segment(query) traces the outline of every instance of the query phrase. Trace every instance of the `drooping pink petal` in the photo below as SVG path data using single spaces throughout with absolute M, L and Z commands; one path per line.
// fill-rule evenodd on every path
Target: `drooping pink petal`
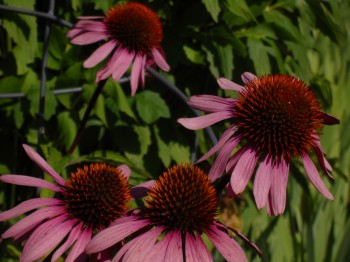
M 196 130 L 204 128 L 214 124 L 218 122 L 229 118 L 232 117 L 232 112 L 228 111 L 224 111 L 220 112 L 212 113 L 209 114 L 197 117 L 189 118 L 180 118 L 176 121 L 186 128 L 192 130 Z
M 41 258 L 61 242 L 66 235 L 70 232 L 77 220 L 67 220 L 67 215 L 63 215 L 52 219 L 40 225 L 31 235 L 25 245 L 21 257 L 21 261 L 26 262 L 36 261 Z
M 151 52 L 154 60 L 158 67 L 162 69 L 162 70 L 167 72 L 168 71 L 170 70 L 170 66 L 167 63 L 164 57 L 161 53 L 157 48 L 153 48 Z
M 201 162 L 205 160 L 215 153 L 220 148 L 224 145 L 231 136 L 235 133 L 237 129 L 235 126 L 231 126 L 222 134 L 219 140 L 215 146 L 214 146 L 205 154 L 195 163 L 197 163 Z
M 162 227 L 157 227 L 137 237 L 130 241 L 120 249 L 116 255 L 111 262 L 121 261 L 122 256 L 124 261 L 142 262 L 147 261 L 146 256 L 152 251 L 157 240 L 163 229 Z
M 112 40 L 105 43 L 96 49 L 83 64 L 84 67 L 87 68 L 92 68 L 106 58 L 112 51 L 116 46 L 116 41 L 114 40 Z
M 119 65 L 119 60 L 120 62 L 123 58 L 124 53 L 128 51 L 120 45 L 119 45 L 117 49 L 114 52 L 111 58 L 104 67 L 99 70 L 96 76 L 96 82 L 105 79 L 110 76 L 113 72 Z
M 155 180 L 152 180 L 145 182 L 139 185 L 135 186 L 131 188 L 131 194 L 134 199 L 137 199 L 146 196 L 150 188 L 154 186 Z
M 209 228 L 204 230 L 204 232 L 208 237 L 209 239 L 228 262 L 241 262 L 245 261 L 248 262 L 247 258 L 244 252 L 237 242 L 228 235 L 228 233 L 223 232 L 214 225 L 213 225 Z
M 58 260 L 69 248 L 73 243 L 74 242 L 81 236 L 83 232 L 83 228 L 84 224 L 81 222 L 72 229 L 67 239 L 55 252 L 52 256 L 51 261 L 53 262 Z
M 16 217 L 34 209 L 44 206 L 50 206 L 63 204 L 62 200 L 57 199 L 53 198 L 37 198 L 33 199 L 27 200 L 23 202 L 11 209 L 0 213 L 0 222 L 8 220 Z
M 209 173 L 208 177 L 211 182 L 215 181 L 217 178 L 221 177 L 224 172 L 227 162 L 232 152 L 238 144 L 240 140 L 235 138 L 230 138 L 224 145 L 217 156 L 215 161 L 210 170 Z
M 165 262 L 165 258 L 169 244 L 172 240 L 172 232 L 170 232 L 166 234 L 165 235 L 154 247 L 152 251 L 148 254 L 147 255 L 147 259 L 146 257 L 145 262 L 151 262 L 155 261 L 156 262 L 160 261 Z
M 132 51 L 127 51 L 123 54 L 122 58 L 124 58 L 118 63 L 118 67 L 113 71 L 112 76 L 113 80 L 116 81 L 120 80 L 120 79 L 125 73 L 132 63 L 135 55 L 136 54 Z
M 27 145 L 23 144 L 23 147 L 30 159 L 34 162 L 45 172 L 51 177 L 53 178 L 55 182 L 62 186 L 66 184 L 65 180 L 55 171 L 53 169 L 39 154 L 30 147 Z
M 334 179 L 333 178 L 332 174 L 331 176 L 332 168 L 325 157 L 323 149 L 321 145 L 320 140 L 318 136 L 313 136 L 315 137 L 314 142 L 316 145 L 316 147 L 313 147 L 318 159 L 318 161 L 321 167 L 326 174 L 332 179 Z
M 221 78 L 217 79 L 217 82 L 222 89 L 227 90 L 231 90 L 240 92 L 244 89 L 245 89 L 244 87 L 233 82 L 225 78 Z
M 8 174 L 6 175 L 1 175 L 0 177 L 0 181 L 7 183 L 24 186 L 29 186 L 41 188 L 45 188 L 57 192 L 62 192 L 61 188 L 45 180 L 39 178 L 31 177 L 23 175 L 16 175 Z
M 326 125 L 331 125 L 340 124 L 340 121 L 336 118 L 329 114 L 324 112 L 321 112 L 323 117 L 323 121 L 321 123 L 325 124 Z
M 271 185 L 272 176 L 271 165 L 271 160 L 269 160 L 267 156 L 260 164 L 258 169 L 257 170 L 254 181 L 254 188 L 253 190 L 254 196 L 258 209 L 260 209 L 266 205 Z
M 106 32 L 106 27 L 104 23 L 100 21 L 93 21 L 85 20 L 81 20 L 77 22 L 74 27 L 82 29 L 86 31 L 97 32 Z
M 234 169 L 231 176 L 231 180 L 230 183 L 233 190 L 236 194 L 238 194 L 242 192 L 245 188 L 252 175 L 253 172 L 258 159 L 255 152 L 249 148 L 243 152 Z
M 86 252 L 89 254 L 98 252 L 108 248 L 124 239 L 126 237 L 149 224 L 148 220 L 136 220 L 139 218 L 136 216 L 130 216 L 129 221 L 121 224 L 116 224 L 107 228 L 103 230 L 93 237 L 93 238 L 89 243 L 86 248 Z
M 143 60 L 145 55 L 139 54 L 138 53 L 135 57 L 134 63 L 132 68 L 130 84 L 131 84 L 131 96 L 134 96 L 136 93 L 137 88 L 138 88 L 140 76 L 141 76 L 142 66 Z
M 215 96 L 209 95 L 194 95 L 196 96 L 191 96 L 188 101 L 188 103 L 192 108 L 207 112 L 214 113 L 212 112 L 229 111 L 233 111 L 233 106 L 234 104 L 237 100 L 233 98 L 223 98 Z
M 144 87 L 145 83 L 145 78 L 146 64 L 147 56 L 143 56 L 142 64 L 141 67 L 141 71 L 140 78 L 141 86 Z
M 247 147 L 241 147 L 229 160 L 226 166 L 226 173 L 232 173 L 238 161 L 241 157 L 244 152 L 245 152 L 246 148 Z
M 74 28 L 74 29 L 69 30 L 66 35 L 68 36 L 66 37 L 73 38 L 82 33 L 86 31 L 82 29 L 78 29 Z
M 289 166 L 287 162 L 283 160 L 282 161 L 273 166 L 271 170 L 272 174 L 271 189 L 270 188 L 271 198 L 271 207 L 274 214 L 274 215 L 278 215 L 283 213 L 285 208 L 286 202 L 286 195 L 288 178 L 289 170 Z
M 323 195 L 328 199 L 332 200 L 334 199 L 332 195 L 329 191 L 320 177 L 320 176 L 314 164 L 309 156 L 305 153 L 302 156 L 302 160 L 308 177 L 311 182 L 319 192 Z
M 127 165 L 123 164 L 124 165 L 119 165 L 117 168 L 121 171 L 124 177 L 128 180 L 130 178 L 131 172 L 130 168 Z
M 77 35 L 75 37 L 71 38 L 71 43 L 79 45 L 86 45 L 94 43 L 104 39 L 108 37 L 109 35 L 105 32 L 91 32 L 87 31 Z
M 255 75 L 249 72 L 246 72 L 241 75 L 242 81 L 246 84 L 253 80 L 257 78 Z
M 68 255 L 65 261 L 67 262 L 82 261 L 86 261 L 86 255 L 84 251 L 86 246 L 91 239 L 92 235 L 92 229 L 90 228 L 86 228 L 81 235 L 76 241 Z
M 186 261 L 201 262 L 212 262 L 213 260 L 212 256 L 204 243 L 201 238 L 201 237 L 196 234 L 194 235 L 196 236 L 192 236 L 192 234 L 186 233 L 186 237 L 185 244 L 186 245 L 185 250 Z
M 25 234 L 31 227 L 32 224 L 37 224 L 46 219 L 49 218 L 57 216 L 65 212 L 66 208 L 63 206 L 50 206 L 52 207 L 43 208 L 36 211 L 25 217 L 21 220 L 12 226 L 0 236 L 3 238 L 9 238 L 11 237 L 18 238 L 18 236 Z
M 181 262 L 183 261 L 182 256 L 183 258 L 182 244 L 181 233 L 178 231 L 174 231 L 170 233 L 167 233 L 171 236 L 170 237 L 164 259 L 165 262 Z

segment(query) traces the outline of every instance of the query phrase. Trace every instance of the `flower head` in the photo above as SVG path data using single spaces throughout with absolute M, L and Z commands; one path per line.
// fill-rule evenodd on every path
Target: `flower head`
M 84 63 L 84 67 L 88 68 L 93 67 L 99 63 L 112 53 L 113 55 L 104 67 L 99 70 L 96 77 L 97 82 L 106 78 L 112 75 L 113 80 L 119 80 L 133 63 L 131 74 L 131 83 L 132 95 L 135 94 L 140 81 L 143 87 L 144 85 L 145 71 L 147 67 L 155 64 L 167 72 L 170 68 L 165 59 L 161 43 L 163 37 L 162 26 L 157 14 L 143 4 L 131 2 L 125 2 L 110 8 L 105 17 L 80 17 L 81 20 L 77 23 L 73 29 L 69 31 L 67 35 L 73 44 L 82 45 L 90 44 L 96 42 L 107 39 L 107 41 L 91 54 L 91 55 Z
M 332 200 L 333 196 L 327 189 L 309 155 L 310 151 L 315 150 L 321 168 L 330 176 L 332 169 L 325 157 L 320 142 L 318 130 L 325 125 L 338 124 L 339 120 L 321 111 L 319 103 L 310 87 L 298 78 L 285 75 L 269 75 L 257 77 L 250 73 L 243 73 L 242 78 L 245 85 L 241 86 L 223 78 L 218 79 L 218 83 L 222 89 L 238 91 L 238 99 L 224 98 L 206 95 L 192 96 L 189 100 L 189 104 L 194 108 L 211 113 L 210 114 L 194 118 L 181 119 L 177 121 L 187 128 L 194 130 L 206 127 L 222 120 L 230 119 L 233 123 L 223 134 L 218 143 L 202 157 L 199 161 L 205 160 L 217 151 L 220 151 L 209 173 L 209 178 L 212 182 L 222 175 L 224 171 L 231 176 L 230 181 L 229 192 L 239 194 L 244 190 L 259 160 L 261 161 L 257 169 L 254 182 L 254 194 L 258 209 L 266 206 L 269 214 L 277 215 L 283 213 L 285 208 L 287 183 L 290 163 L 293 158 L 301 158 L 308 177 L 313 185 L 327 198 Z M 241 148 L 233 154 L 234 149 L 241 143 Z
M 133 239 L 126 243 L 114 257 L 113 261 L 149 261 L 189 261 L 214 261 L 210 253 L 202 239 L 201 235 L 206 234 L 209 239 L 221 253 L 227 261 L 247 261 L 245 254 L 239 245 L 228 234 L 228 227 L 222 224 L 215 218 L 219 203 L 217 193 L 215 189 L 204 172 L 198 168 L 191 165 L 181 165 L 170 168 L 160 176 L 148 193 L 145 206 L 140 211 L 125 219 L 116 220 L 110 227 L 97 234 L 87 246 L 87 252 L 92 253 L 101 251 L 129 236 L 134 235 Z M 257 250 L 256 246 L 235 230 L 231 229 L 240 237 L 246 241 Z
M 132 189 L 128 188 L 128 179 L 130 175 L 130 169 L 125 165 L 115 167 L 102 163 L 94 163 L 86 165 L 72 174 L 66 181 L 50 167 L 45 160 L 38 155 L 33 149 L 24 144 L 24 149 L 30 158 L 44 171 L 55 180 L 55 184 L 41 179 L 22 175 L 0 175 L 0 181 L 17 185 L 30 186 L 49 189 L 56 193 L 54 198 L 37 198 L 28 200 L 7 211 L 0 213 L 0 221 L 5 221 L 23 214 L 29 211 L 36 210 L 18 222 L 1 235 L 2 238 L 26 239 L 20 261 L 34 261 L 43 257 L 56 248 L 52 256 L 52 261 L 56 260 L 72 246 L 66 261 L 73 261 L 85 255 L 84 248 L 94 234 L 106 227 L 113 221 L 123 216 L 127 210 L 126 204 L 131 198 L 132 191 L 139 191 L 141 187 Z

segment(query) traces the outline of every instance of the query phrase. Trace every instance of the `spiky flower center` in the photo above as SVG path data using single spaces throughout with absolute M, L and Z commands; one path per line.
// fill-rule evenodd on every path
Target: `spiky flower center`
M 215 189 L 209 181 L 207 176 L 202 170 L 192 165 L 188 164 L 173 167 L 164 172 L 155 183 L 155 186 L 148 191 L 149 196 L 146 200 L 145 209 L 141 212 L 151 221 L 154 226 L 163 226 L 166 231 L 179 231 L 183 233 L 188 232 L 192 233 L 196 232 L 200 232 L 211 225 L 217 213 L 218 203 L 218 198 Z
M 158 16 L 155 12 L 142 4 L 131 2 L 126 2 L 115 6 L 110 9 L 107 14 L 104 22 L 110 35 L 114 37 L 118 42 L 131 51 L 145 53 L 149 52 L 154 48 L 159 47 L 163 37 L 162 26 Z
M 72 173 L 65 186 L 64 185 L 63 199 L 66 205 L 67 209 L 71 216 L 84 222 L 85 226 L 92 228 L 94 230 L 99 230 L 107 226 L 117 218 L 121 217 L 126 211 L 126 204 L 130 199 L 131 197 L 127 179 L 118 168 L 102 163 L 93 163 L 89 165 L 84 165 L 82 169 L 78 168 L 76 172 Z
M 288 160 L 310 150 L 315 144 L 316 129 L 321 128 L 323 119 L 319 104 L 313 92 L 304 82 L 297 78 L 291 76 L 281 75 L 267 75 L 253 80 L 245 85 L 245 90 L 240 93 L 239 97 L 239 101 L 235 106 L 235 111 L 234 122 L 238 128 L 238 132 L 258 154 L 264 154 L 274 159 L 284 159 Z

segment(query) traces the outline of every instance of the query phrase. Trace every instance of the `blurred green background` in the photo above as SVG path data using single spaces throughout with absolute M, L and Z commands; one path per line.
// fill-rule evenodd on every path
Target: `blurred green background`
M 294 159 L 288 186 L 287 206 L 285 213 L 278 217 L 269 217 L 264 210 L 258 211 L 253 198 L 251 181 L 245 191 L 238 199 L 222 201 L 222 218 L 226 224 L 237 227 L 260 247 L 263 252 L 262 261 L 350 261 L 349 181 L 350 161 L 350 104 L 350 0 L 323 1 L 303 0 L 258 1 L 238 0 L 151 0 L 139 2 L 145 3 L 158 13 L 164 27 L 163 47 L 172 71 L 161 74 L 175 84 L 187 95 L 202 94 L 214 94 L 227 97 L 234 96 L 233 92 L 220 91 L 215 78 L 225 77 L 242 84 L 240 75 L 247 70 L 257 75 L 272 73 L 283 73 L 297 76 L 309 84 L 316 93 L 324 111 L 340 119 L 341 125 L 322 128 L 321 142 L 334 169 L 334 181 L 330 181 L 325 174 L 320 173 L 335 198 L 333 202 L 324 199 L 312 186 L 307 179 L 299 159 Z M 82 63 L 98 45 L 76 46 L 70 44 L 66 35 L 68 28 L 52 21 L 49 45 L 44 120 L 45 133 L 38 142 L 39 91 L 46 19 L 0 10 L 0 94 L 21 92 L 26 95 L 22 98 L 0 99 L 0 173 L 26 174 L 40 177 L 40 172 L 24 153 L 21 144 L 26 143 L 37 149 L 59 173 L 66 177 L 78 165 L 85 161 L 106 161 L 113 164 L 126 163 L 133 169 L 131 184 L 135 185 L 157 176 L 174 163 L 189 162 L 193 152 L 199 157 L 212 146 L 207 134 L 202 130 L 196 132 L 199 139 L 199 147 L 194 147 L 195 133 L 187 130 L 176 123 L 177 118 L 191 115 L 186 105 L 154 77 L 147 78 L 145 90 L 139 89 L 135 97 L 130 97 L 130 84 L 126 83 L 121 85 L 109 80 L 97 102 L 77 150 L 68 157 L 66 153 L 73 140 L 89 100 L 96 86 L 94 79 L 98 68 L 83 70 Z M 102 15 L 118 1 L 108 0 L 68 0 L 55 3 L 55 15 L 74 24 L 80 15 Z M 0 211 L 6 210 L 21 202 L 38 194 L 48 196 L 51 192 L 45 191 L 38 192 L 32 188 L 18 187 L 0 183 Z M 49 1 L 22 0 L 1 0 L 1 5 L 45 12 L 49 9 Z M 21 248 L 19 243 L 6 239 L 0 243 L 0 261 L 17 261 Z M 55 96 L 53 90 L 82 86 L 82 92 Z M 229 123 L 220 123 L 213 127 L 218 138 Z M 243 246 L 251 262 L 260 260 L 252 250 Z M 15 219 L 0 224 L 0 233 L 17 221 Z M 211 161 L 200 165 L 204 170 L 209 170 Z M 216 261 L 223 261 L 218 252 L 214 251 Z

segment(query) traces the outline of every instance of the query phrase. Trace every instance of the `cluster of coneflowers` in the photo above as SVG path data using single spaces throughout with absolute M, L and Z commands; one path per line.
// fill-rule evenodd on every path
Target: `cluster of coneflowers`
M 258 77 L 250 73 L 242 73 L 243 86 L 224 78 L 217 79 L 220 88 L 238 92 L 237 98 L 225 98 L 209 95 L 190 96 L 188 103 L 192 108 L 210 113 L 199 117 L 178 119 L 178 123 L 189 129 L 195 130 L 204 128 L 223 120 L 229 120 L 231 125 L 221 136 L 219 142 L 197 161 L 202 162 L 218 152 L 208 175 L 193 164 L 175 165 L 169 168 L 157 179 L 132 187 L 127 183 L 132 171 L 125 165 L 116 167 L 101 163 L 87 164 L 71 173 L 67 180 L 63 179 L 40 155 L 27 145 L 23 145 L 28 157 L 53 179 L 53 183 L 31 176 L 7 174 L 0 176 L 1 182 L 48 189 L 55 192 L 54 198 L 36 198 L 28 200 L 7 211 L 0 213 L 0 221 L 5 221 L 33 211 L 2 234 L 1 238 L 12 238 L 25 242 L 20 259 L 22 262 L 50 258 L 52 262 L 64 256 L 67 261 L 85 261 L 89 255 L 90 261 L 213 261 L 213 257 L 202 237 L 206 236 L 227 261 L 247 261 L 246 254 L 232 237 L 236 235 L 260 254 L 258 247 L 238 231 L 223 224 L 217 219 L 220 193 L 212 184 L 223 176 L 228 180 L 225 190 L 232 197 L 243 192 L 251 177 L 255 173 L 253 192 L 258 209 L 265 207 L 269 215 L 283 214 L 286 203 L 286 190 L 291 159 L 300 158 L 310 181 L 321 194 L 332 201 L 333 197 L 326 187 L 309 155 L 311 151 L 315 152 L 321 168 L 330 178 L 332 169 L 325 157 L 320 141 L 318 130 L 325 125 L 339 124 L 337 119 L 323 112 L 311 88 L 298 78 L 285 75 L 269 75 Z M 104 17 L 83 17 L 67 35 L 73 44 L 84 45 L 106 40 L 84 63 L 84 67 L 92 67 L 109 57 L 108 62 L 97 72 L 96 83 L 111 76 L 115 80 L 119 80 L 131 66 L 131 95 L 135 94 L 139 85 L 144 86 L 146 67 L 157 66 L 165 71 L 169 70 L 161 45 L 163 35 L 161 23 L 156 13 L 140 3 L 127 2 L 112 7 Z M 144 205 L 131 209 L 129 201 L 144 198 Z

